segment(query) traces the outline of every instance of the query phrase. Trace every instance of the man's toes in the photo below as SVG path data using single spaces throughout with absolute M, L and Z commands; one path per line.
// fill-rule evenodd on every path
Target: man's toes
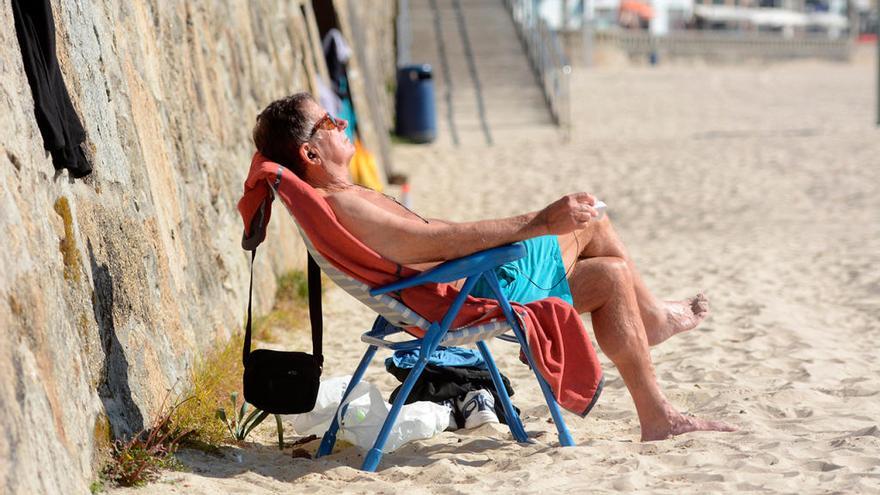
M 696 309 L 695 314 L 703 314 L 708 313 L 709 309 L 709 305 L 705 302 L 702 302 L 698 304 Z
M 690 308 L 695 316 L 699 316 L 703 314 L 708 312 L 709 306 L 707 301 L 702 301 L 698 299 L 694 299 L 691 303 Z

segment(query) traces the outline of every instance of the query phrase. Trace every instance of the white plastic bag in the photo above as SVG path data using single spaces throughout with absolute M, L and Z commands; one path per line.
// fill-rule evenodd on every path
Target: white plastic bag
M 323 435 L 328 429 L 352 376 L 346 376 L 334 377 L 321 381 L 315 406 L 311 412 L 301 414 L 289 415 L 297 434 L 305 436 L 310 435 Z
M 377 387 L 367 382 L 361 381 L 354 389 L 347 400 L 348 406 L 344 418 L 340 423 L 341 437 L 365 450 L 371 449 L 391 407 L 382 397 Z M 383 452 L 392 452 L 409 441 L 430 438 L 449 427 L 450 410 L 448 406 L 426 401 L 421 401 L 403 406 L 383 448 Z
M 348 405 L 344 419 L 340 423 L 339 437 L 365 450 L 371 449 L 391 407 L 382 397 L 377 387 L 365 381 L 360 381 L 346 401 Z M 449 427 L 450 410 L 448 406 L 425 401 L 404 405 L 382 451 L 390 452 L 412 440 L 429 438 Z M 321 382 L 315 407 L 310 413 L 288 415 L 298 435 L 323 435 L 329 427 L 352 376 L 343 376 L 326 379 Z

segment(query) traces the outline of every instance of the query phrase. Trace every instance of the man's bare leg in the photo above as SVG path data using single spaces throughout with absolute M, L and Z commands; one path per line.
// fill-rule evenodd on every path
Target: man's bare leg
M 631 273 L 639 309 L 646 332 L 649 345 L 654 346 L 678 333 L 692 329 L 699 325 L 709 313 L 708 301 L 702 293 L 682 301 L 660 301 L 648 289 L 628 252 L 607 217 L 597 222 L 592 222 L 585 228 L 574 233 L 558 237 L 566 268 L 571 266 L 578 259 L 606 256 L 611 256 L 624 259 Z
M 594 331 L 599 346 L 617 367 L 635 403 L 640 423 L 643 441 L 658 440 L 688 432 L 701 430 L 734 431 L 734 427 L 721 422 L 703 420 L 681 414 L 668 402 L 659 387 L 650 356 L 648 343 L 636 299 L 631 271 L 625 259 L 614 257 L 597 257 L 578 261 L 569 280 L 575 305 L 578 312 L 591 312 Z

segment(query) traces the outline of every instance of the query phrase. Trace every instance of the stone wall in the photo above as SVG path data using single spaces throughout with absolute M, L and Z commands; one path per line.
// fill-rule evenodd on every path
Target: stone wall
M 198 353 L 240 331 L 246 301 L 248 258 L 240 248 L 241 224 L 235 208 L 252 151 L 250 132 L 256 113 L 272 99 L 299 90 L 314 90 L 320 57 L 309 34 L 308 5 L 297 0 L 167 1 L 57 0 L 53 4 L 60 64 L 72 99 L 87 132 L 86 146 L 94 167 L 93 175 L 75 182 L 64 173 L 56 176 L 35 121 L 32 97 L 22 65 L 9 1 L 0 3 L 0 232 L 4 233 L 0 255 L 0 451 L 0 493 L 86 493 L 95 474 L 96 452 L 114 437 L 125 436 L 150 424 L 171 387 L 180 386 Z M 268 244 L 258 257 L 255 301 L 261 311 L 271 307 L 276 274 L 302 265 L 305 253 L 289 219 L 279 211 L 273 218 Z M 394 30 L 387 11 L 360 11 L 371 30 Z M 357 50 L 387 51 L 387 36 L 376 34 Z M 363 119 L 369 134 L 388 140 L 372 119 Z M 359 69 L 372 76 L 370 66 Z M 347 0 L 336 5 L 349 9 Z

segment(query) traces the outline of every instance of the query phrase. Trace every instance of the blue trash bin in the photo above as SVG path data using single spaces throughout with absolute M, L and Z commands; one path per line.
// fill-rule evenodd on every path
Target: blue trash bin
M 431 66 L 427 64 L 417 64 L 399 67 L 397 73 L 396 108 L 396 134 L 417 143 L 426 143 L 434 141 L 436 137 L 436 114 L 434 96 L 434 86 Z

